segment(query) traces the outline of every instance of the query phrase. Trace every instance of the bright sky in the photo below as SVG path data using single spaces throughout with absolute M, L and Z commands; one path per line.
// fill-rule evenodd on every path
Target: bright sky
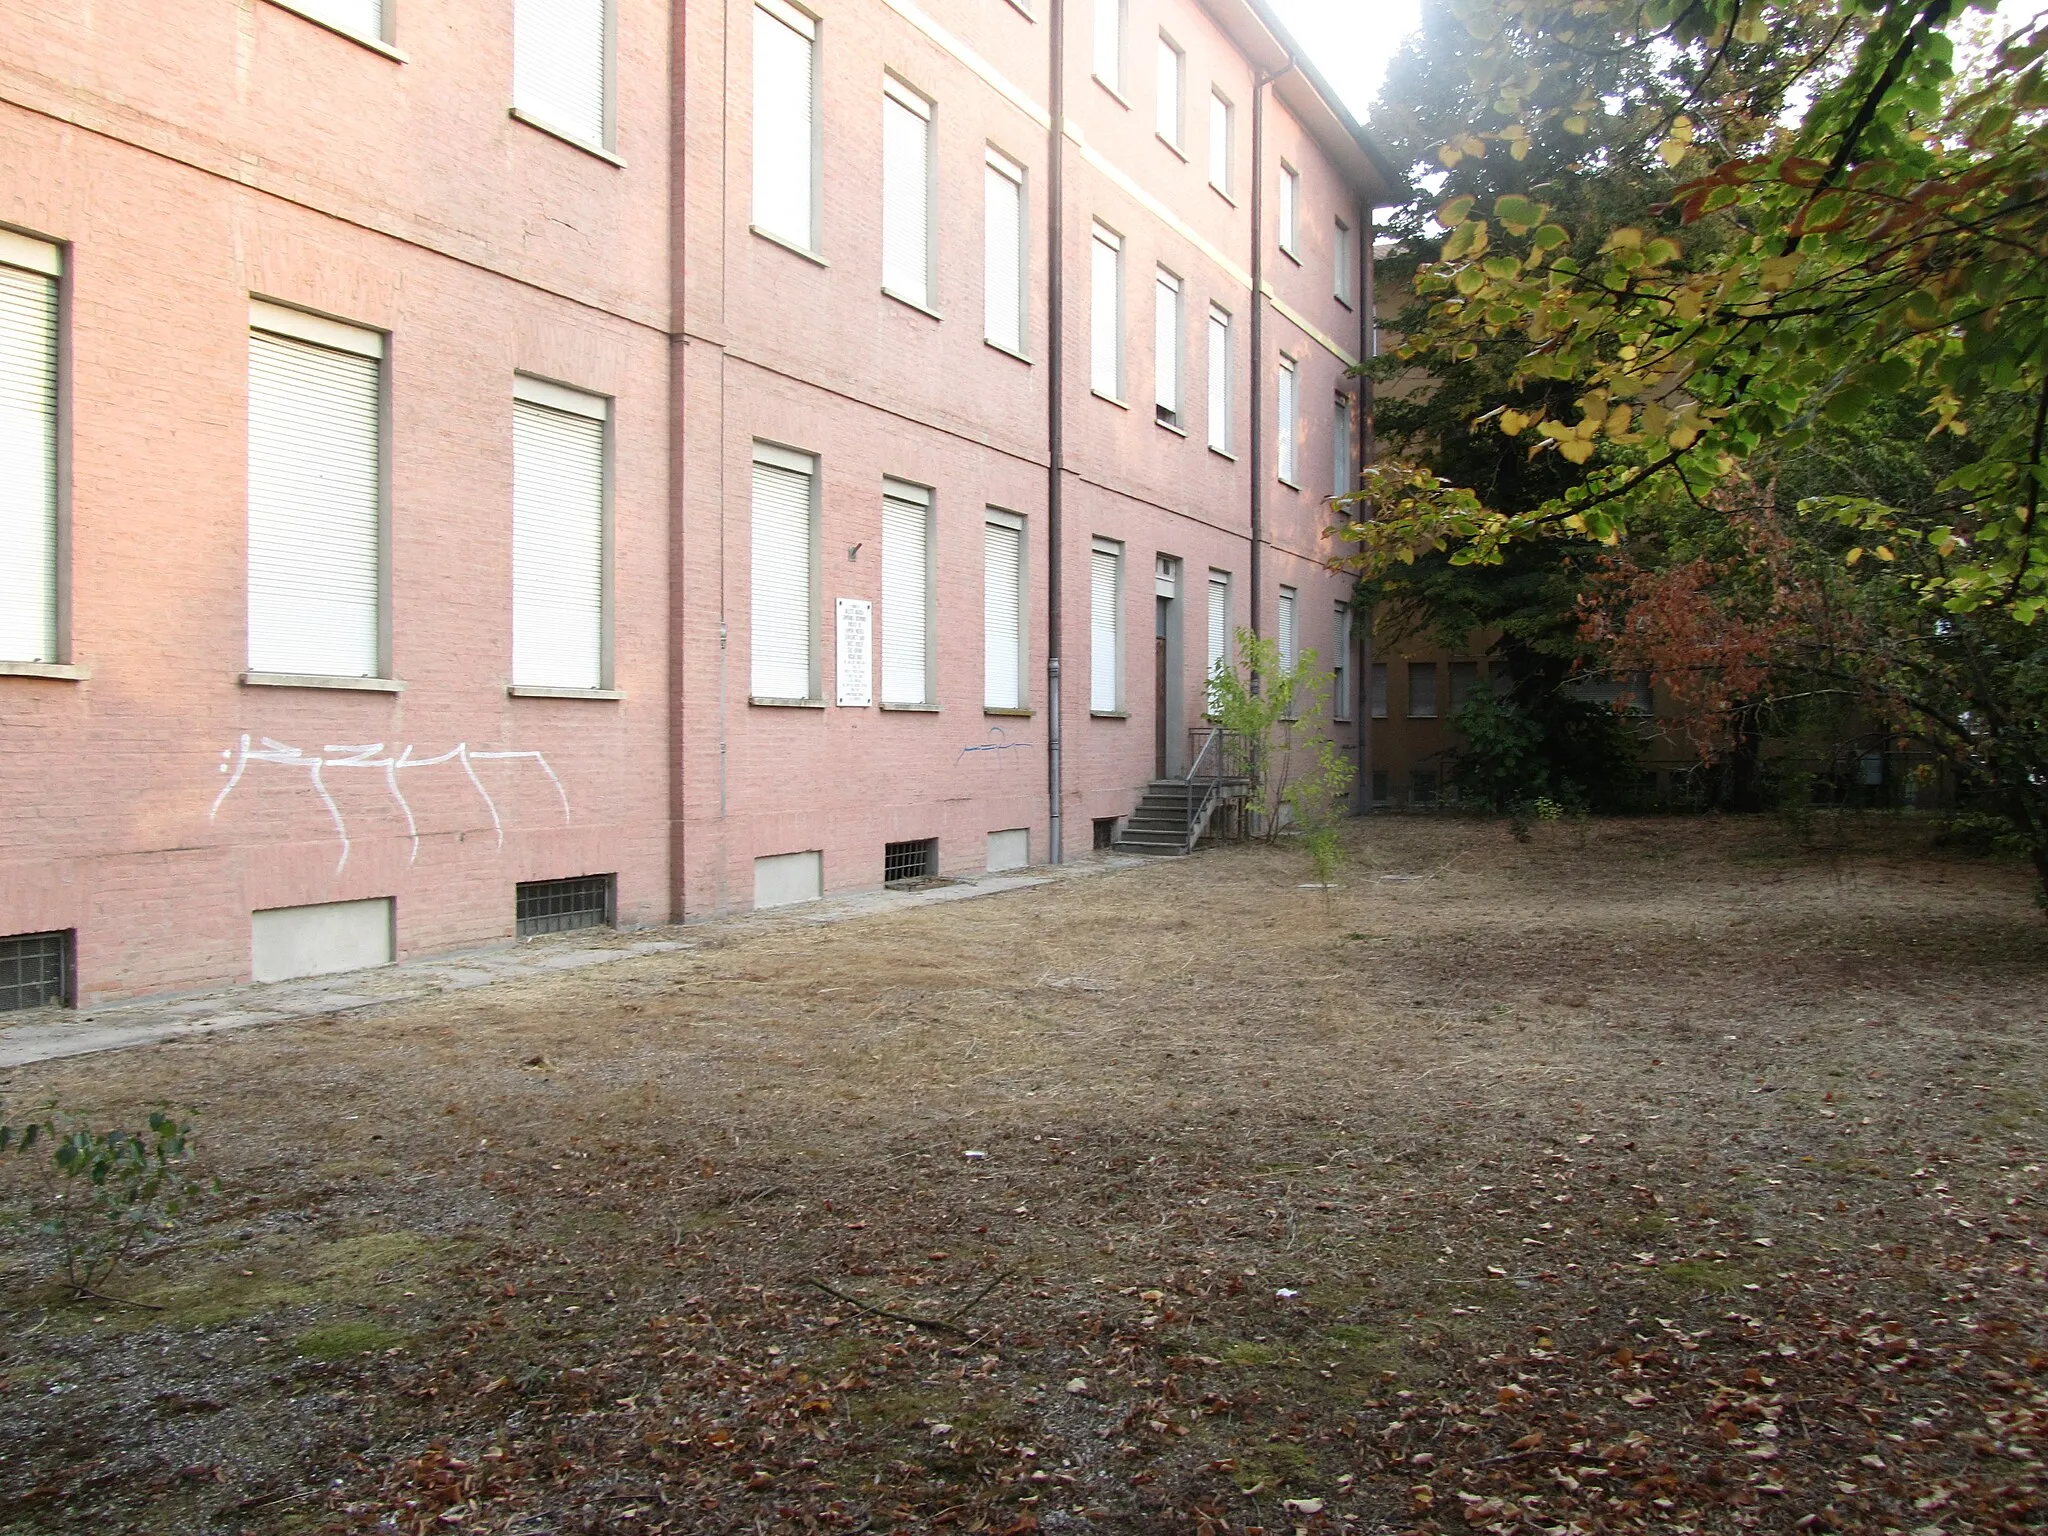
M 1269 0 L 1281 20 L 1360 121 L 1364 120 L 1379 89 L 1386 65 L 1403 40 L 1420 24 L 1419 0 Z

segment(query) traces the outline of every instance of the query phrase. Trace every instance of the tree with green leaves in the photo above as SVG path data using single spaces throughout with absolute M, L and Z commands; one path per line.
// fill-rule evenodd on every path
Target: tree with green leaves
M 1593 127 L 1569 65 L 1548 63 L 1534 40 L 1571 58 L 1632 52 L 1687 59 L 1698 83 L 1647 146 L 1681 178 L 1650 218 L 1608 229 L 1590 252 L 1543 190 L 1453 193 L 1436 212 L 1448 235 L 1414 282 L 1428 310 L 1404 341 L 1403 357 L 1470 361 L 1501 345 L 1517 354 L 1508 388 L 1475 416 L 1528 456 L 1578 466 L 1582 477 L 1533 505 L 1508 506 L 1426 460 L 1377 466 L 1345 535 L 1362 542 L 1368 572 L 1442 551 L 1453 564 L 1491 564 L 1524 540 L 1565 537 L 1619 549 L 1639 528 L 1683 504 L 1707 515 L 1762 493 L 1768 469 L 1901 396 L 1921 403 L 1919 431 L 1968 443 L 1924 499 L 1821 490 L 1776 514 L 1801 563 L 1828 558 L 1827 617 L 1856 613 L 1865 687 L 1890 667 L 1918 666 L 1947 681 L 1887 695 L 2010 822 L 2048 885 L 2048 769 L 2038 688 L 2048 616 L 2048 468 L 2048 18 L 2037 18 L 1958 72 L 1950 30 L 1963 16 L 1962 0 L 1831 0 L 1814 8 L 1818 47 L 1771 63 L 1785 109 L 1759 131 L 1756 114 L 1718 89 L 1733 58 L 1771 41 L 1771 11 L 1739 0 L 1458 0 L 1457 13 L 1474 38 L 1473 74 L 1498 90 L 1486 118 L 1447 138 L 1439 155 L 1450 168 Z M 1570 407 L 1517 394 L 1541 381 L 1571 383 Z M 1695 232 L 1717 224 L 1737 232 L 1703 255 Z M 1958 650 L 1978 657 L 1967 680 L 1949 664 Z

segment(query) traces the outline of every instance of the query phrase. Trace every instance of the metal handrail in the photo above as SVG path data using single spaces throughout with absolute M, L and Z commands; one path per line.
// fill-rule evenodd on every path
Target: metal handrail
M 1216 727 L 1203 727 L 1190 730 L 1190 736 L 1198 734 L 1204 738 L 1184 775 L 1186 818 L 1184 829 L 1184 852 L 1192 852 L 1201 829 L 1228 776 L 1228 738 L 1233 734 Z M 1197 785 L 1201 786 L 1199 803 L 1196 797 Z

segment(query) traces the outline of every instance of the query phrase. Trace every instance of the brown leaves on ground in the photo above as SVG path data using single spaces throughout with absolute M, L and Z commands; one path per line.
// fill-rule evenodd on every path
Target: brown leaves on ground
M 20 1072 L 6 1088 L 117 1112 L 157 1096 L 191 1104 L 229 1193 L 208 1224 L 132 1277 L 163 1314 L 87 1313 L 35 1296 L 17 1267 L 0 1376 L 0 1502 L 20 1532 L 652 1533 L 797 1532 L 2023 1532 L 2048 1524 L 2048 1349 L 2042 1304 L 2043 943 L 2019 871 L 1918 853 L 1900 820 L 1843 829 L 1821 856 L 1772 826 L 1663 821 L 1544 828 L 1529 848 L 1487 823 L 1378 821 L 1352 830 L 1352 861 L 1327 909 L 1289 850 L 1248 849 L 823 927 L 782 918 L 689 932 L 691 952 L 358 1017 Z

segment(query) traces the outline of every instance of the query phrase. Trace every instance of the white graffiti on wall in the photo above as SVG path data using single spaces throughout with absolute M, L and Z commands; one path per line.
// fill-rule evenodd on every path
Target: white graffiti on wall
M 490 819 L 498 848 L 503 848 L 504 831 L 498 807 L 473 765 L 480 762 L 531 760 L 545 774 L 560 801 L 564 825 L 571 824 L 570 803 L 564 787 L 543 754 L 537 751 L 472 751 L 465 742 L 434 756 L 415 757 L 411 743 L 395 754 L 386 753 L 385 744 L 327 745 L 317 754 L 264 737 L 253 739 L 244 733 L 237 748 L 222 749 L 220 772 L 229 776 L 208 812 L 211 823 L 253 764 L 270 764 L 304 771 L 333 822 L 341 846 L 337 874 L 346 866 L 351 847 L 347 823 L 324 778 L 330 770 L 368 770 L 382 773 L 390 795 L 403 817 L 411 847 L 409 862 L 417 859 L 420 843 L 418 825 L 399 783 L 401 772 L 455 764 L 474 789 Z

